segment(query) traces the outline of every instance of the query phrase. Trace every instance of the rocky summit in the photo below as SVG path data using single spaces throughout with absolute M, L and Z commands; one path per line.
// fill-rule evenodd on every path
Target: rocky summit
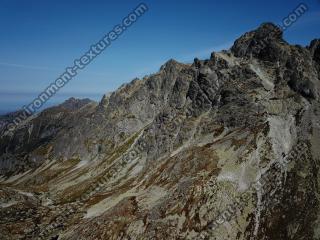
M 307 46 L 291 45 L 284 40 L 281 30 L 272 23 L 266 23 L 240 37 L 229 50 L 212 53 L 210 59 L 203 60 L 195 59 L 192 64 L 180 63 L 174 60 L 167 61 L 157 73 L 133 81 L 104 96 L 99 103 L 88 100 L 70 99 L 61 105 L 47 109 L 26 119 L 13 132 L 2 132 L 0 140 L 0 239 L 42 239 L 85 240 L 108 239 L 113 240 L 172 239 L 261 240 L 320 240 L 320 106 L 319 102 L 320 84 L 320 40 L 315 39 Z M 10 116 L 5 116 L 3 121 L 10 121 Z

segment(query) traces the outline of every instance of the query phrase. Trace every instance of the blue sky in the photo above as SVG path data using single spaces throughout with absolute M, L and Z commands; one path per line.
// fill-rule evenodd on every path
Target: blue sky
M 295 0 L 275 1 L 206 1 L 202 0 L 192 1 L 173 1 L 145 0 L 150 10 L 136 22 L 84 70 L 80 73 L 52 99 L 50 104 L 54 104 L 72 96 L 79 97 L 89 97 L 99 101 L 103 93 L 114 90 L 123 83 L 131 81 L 134 77 L 139 77 L 156 72 L 163 63 L 171 58 L 184 62 L 191 62 L 194 57 L 205 58 L 209 56 L 212 51 L 229 48 L 235 39 L 245 32 L 254 29 L 263 22 L 271 21 L 279 24 L 300 2 Z M 37 0 L 22 1 L 12 0 L 1 0 L 0 5 L 0 28 L 1 32 L 0 41 L 0 112 L 14 110 L 28 103 L 61 74 L 65 68 L 73 64 L 74 59 L 79 58 L 94 43 L 123 19 L 140 2 L 132 0 L 122 1 L 105 1 L 93 0 L 89 1 Z M 320 38 L 320 1 L 304 1 L 310 9 L 292 27 L 285 32 L 285 39 L 291 43 L 305 45 L 315 38 Z

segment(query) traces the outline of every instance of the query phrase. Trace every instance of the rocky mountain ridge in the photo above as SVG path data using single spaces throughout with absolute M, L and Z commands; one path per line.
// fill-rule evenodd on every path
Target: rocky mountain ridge
M 204 60 L 195 59 L 193 64 L 183 64 L 171 59 L 162 66 L 158 72 L 142 79 L 136 79 L 103 98 L 98 105 L 88 100 L 75 105 L 73 99 L 61 106 L 48 109 L 24 122 L 14 132 L 0 136 L 0 217 L 0 239 L 236 239 L 320 239 L 319 187 L 320 141 L 319 101 L 320 77 L 320 40 L 313 40 L 308 47 L 290 45 L 283 39 L 281 30 L 271 23 L 267 23 L 237 39 L 230 50 L 212 53 L 210 59 Z M 235 202 L 244 192 L 246 197 L 241 209 Z M 269 180 L 255 188 L 250 187 L 264 178 Z M 288 161 L 293 152 L 297 154 Z M 232 211 L 227 209 L 236 205 Z

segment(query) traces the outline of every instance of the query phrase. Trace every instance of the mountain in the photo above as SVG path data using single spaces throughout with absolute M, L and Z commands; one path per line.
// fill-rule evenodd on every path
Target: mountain
M 9 112 L 2 115 L 0 115 L 0 131 L 2 131 L 6 125 L 14 121 L 14 119 L 20 115 L 22 115 L 26 114 L 27 117 L 28 115 L 29 114 L 25 111 L 23 110 L 19 110 L 14 112 Z
M 320 40 L 314 40 L 306 47 L 288 44 L 283 38 L 281 30 L 272 23 L 265 23 L 255 30 L 245 34 L 235 41 L 230 50 L 212 53 L 210 59 L 203 60 L 195 59 L 192 64 L 183 64 L 171 59 L 163 65 L 157 73 L 133 81 L 106 95 L 97 103 L 87 100 L 71 99 L 59 106 L 50 108 L 30 118 L 21 124 L 15 131 L 0 137 L 0 239 L 214 239 L 225 240 L 320 239 L 320 171 L 320 122 L 319 118 Z

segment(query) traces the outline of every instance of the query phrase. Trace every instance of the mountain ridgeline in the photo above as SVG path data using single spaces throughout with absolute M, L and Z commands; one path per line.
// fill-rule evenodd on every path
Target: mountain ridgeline
M 99 103 L 87 99 L 81 100 L 73 98 L 58 106 L 47 109 L 30 117 L 19 125 L 16 130 L 0 135 L 0 239 L 138 239 L 177 239 L 258 240 L 320 240 L 320 147 L 320 95 L 320 39 L 315 39 L 306 47 L 291 45 L 284 40 L 280 29 L 272 23 L 266 23 L 238 38 L 230 49 L 212 53 L 210 58 L 205 60 L 195 59 L 192 64 L 183 64 L 171 59 L 163 65 L 157 73 L 133 81 L 104 96 Z M 13 118 L 8 117 L 0 119 L 8 121 Z

